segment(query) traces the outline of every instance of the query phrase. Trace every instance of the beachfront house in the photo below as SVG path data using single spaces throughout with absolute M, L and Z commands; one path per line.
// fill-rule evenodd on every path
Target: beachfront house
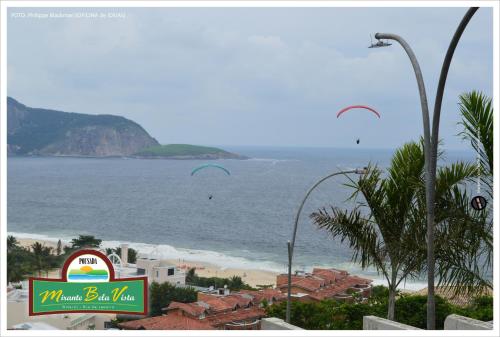
M 155 282 L 159 283 L 163 283 L 167 282 L 173 285 L 180 286 L 185 286 L 185 273 L 170 262 L 152 254 L 143 254 L 138 257 L 135 264 L 128 263 L 128 244 L 120 244 L 121 256 L 110 257 L 110 259 L 113 263 L 117 277 L 124 278 L 142 276 L 147 276 L 149 283 Z
M 252 291 L 243 291 L 232 293 L 225 287 L 225 291 L 216 291 L 212 289 L 198 293 L 197 301 L 193 303 L 189 303 L 171 302 L 169 306 L 163 309 L 166 315 L 120 323 L 119 327 L 123 329 L 171 330 L 180 329 L 201 329 L 205 330 L 209 329 L 228 330 L 261 330 L 261 321 L 265 316 L 265 310 L 262 303 L 265 300 L 269 303 L 277 302 L 285 300 L 286 296 L 276 289 L 268 289 Z
M 298 301 L 320 301 L 324 299 L 334 299 L 339 301 L 352 302 L 356 299 L 361 300 L 369 298 L 371 294 L 372 284 L 372 280 L 349 274 L 347 271 L 331 268 L 327 269 L 321 268 L 314 268 L 311 274 L 302 272 L 292 275 L 291 287 L 292 299 Z M 288 274 L 281 274 L 277 276 L 277 287 L 282 292 L 287 294 L 288 288 Z

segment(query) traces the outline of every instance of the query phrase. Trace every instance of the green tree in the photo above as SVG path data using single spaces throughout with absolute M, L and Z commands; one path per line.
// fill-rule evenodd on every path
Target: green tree
M 381 286 L 377 286 L 372 289 L 372 295 L 366 303 L 347 303 L 330 300 L 325 300 L 318 302 L 292 302 L 291 315 L 291 323 L 305 329 L 316 330 L 362 330 L 363 316 L 371 315 L 383 317 L 387 311 L 388 302 L 387 298 L 388 288 Z M 479 297 L 470 305 L 464 308 L 459 307 L 436 295 L 436 329 L 443 329 L 445 318 L 451 314 L 457 314 L 485 321 L 493 320 L 493 297 Z M 411 325 L 422 329 L 426 329 L 426 296 L 400 294 L 395 303 L 396 312 L 395 320 L 401 323 Z M 265 310 L 268 317 L 276 317 L 284 319 L 286 310 L 286 301 L 268 306 Z
M 17 247 L 18 247 L 19 242 L 18 241 L 14 236 L 10 235 L 7 238 L 7 247 L 8 251 L 9 251 Z
M 91 248 L 98 248 L 100 245 L 102 241 L 101 239 L 97 239 L 92 235 L 79 235 L 79 237 L 77 238 L 72 239 L 71 243 L 71 247 L 72 249 Z
M 137 259 L 137 255 L 138 253 L 135 249 L 131 248 L 128 248 L 127 259 L 128 259 L 128 263 L 136 263 Z M 121 257 L 121 247 L 116 247 L 113 251 L 119 256 Z
M 471 191 L 457 190 L 453 191 L 455 200 L 452 204 L 461 204 L 460 208 L 450 207 L 449 211 L 466 214 L 466 222 L 459 217 L 440 230 L 444 235 L 436 242 L 437 252 L 436 260 L 438 268 L 438 279 L 440 284 L 452 285 L 455 293 L 467 292 L 469 295 L 475 292 L 479 293 L 485 288 L 493 289 L 490 277 L 492 268 L 493 246 L 493 144 L 493 108 L 491 99 L 479 92 L 473 91 L 460 96 L 459 110 L 462 117 L 461 125 L 464 129 L 460 134 L 464 140 L 469 141 L 478 158 L 475 173 L 475 182 L 479 179 L 482 190 L 490 201 L 489 207 L 482 211 L 475 211 L 470 207 Z M 458 250 L 454 248 L 456 245 L 465 249 Z
M 45 246 L 39 242 L 36 242 L 31 245 L 31 249 L 33 254 L 33 266 L 34 271 L 38 272 L 39 277 L 40 276 L 42 271 L 46 269 L 46 263 L 44 258 Z
M 459 96 L 460 103 L 459 104 L 460 113 L 462 117 L 461 123 L 463 130 L 460 134 L 464 139 L 470 142 L 472 147 L 479 156 L 480 169 L 478 173 L 481 177 L 489 192 L 492 198 L 493 170 L 493 110 L 492 99 L 476 91 L 463 94 Z
M 241 277 L 239 276 L 233 276 L 229 279 L 228 286 L 231 289 L 240 289 L 244 288 L 245 285 Z
M 250 290 L 254 290 L 254 288 L 244 282 L 240 276 L 232 276 L 231 278 L 209 277 L 202 277 L 198 276 L 195 272 L 195 268 L 190 268 L 186 274 L 186 283 L 191 285 L 203 287 L 207 287 L 222 288 L 227 285 L 231 291 L 237 291 L 243 289 Z
M 195 274 L 196 268 L 190 268 L 186 274 L 185 281 L 186 283 L 191 284 L 195 284 L 196 282 L 196 272 Z
M 31 272 L 32 255 L 30 251 L 23 247 L 18 246 L 17 241 L 14 237 L 8 237 L 7 262 L 7 282 L 18 282 L 26 278 L 24 277 Z
M 332 207 L 330 212 L 324 208 L 312 214 L 312 218 L 319 227 L 327 230 L 335 237 L 340 237 L 342 242 L 346 241 L 353 250 L 353 261 L 360 262 L 363 268 L 373 266 L 383 275 L 387 282 L 389 291 L 387 319 L 394 320 L 396 293 L 398 285 L 408 278 L 415 277 L 424 270 L 426 257 L 426 243 L 424 167 L 423 144 L 411 142 L 396 150 L 386 176 L 377 167 L 370 166 L 367 173 L 355 181 L 351 179 L 348 186 L 353 189 L 352 199 L 356 200 L 356 205 L 353 210 L 344 210 Z M 436 221 L 446 224 L 444 228 L 449 229 L 469 214 L 450 212 L 460 210 L 462 204 L 458 205 L 453 197 L 462 196 L 461 192 L 467 180 L 473 176 L 474 167 L 464 163 L 456 163 L 449 167 L 443 167 L 438 170 L 436 182 L 437 188 L 436 194 L 437 210 Z M 459 252 L 462 246 L 452 248 Z M 442 259 L 447 258 L 441 254 Z M 445 204 L 448 208 L 442 208 Z
M 401 323 L 424 329 L 427 327 L 427 296 L 419 295 L 402 295 L 396 302 L 396 311 L 395 320 Z M 448 315 L 458 312 L 460 309 L 439 296 L 436 296 L 436 329 L 443 329 L 444 321 Z
M 60 239 L 59 239 L 57 243 L 56 251 L 56 255 L 59 255 L 57 256 L 61 255 L 62 251 L 62 243 Z
M 154 281 L 150 286 L 149 290 L 150 302 L 150 316 L 159 316 L 163 313 L 162 309 L 167 307 L 173 301 L 177 302 L 188 303 L 195 302 L 197 299 L 197 291 L 190 287 L 184 288 L 174 286 L 167 282 L 160 284 Z

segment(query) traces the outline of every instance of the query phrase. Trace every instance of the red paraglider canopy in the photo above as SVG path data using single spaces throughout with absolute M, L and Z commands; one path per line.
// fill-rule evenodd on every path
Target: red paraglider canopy
M 378 118 L 380 118 L 380 114 L 377 111 L 372 108 L 368 106 L 362 105 L 351 105 L 353 106 L 349 106 L 341 110 L 337 113 L 337 118 L 339 117 L 345 112 L 352 109 L 366 109 L 373 112 Z

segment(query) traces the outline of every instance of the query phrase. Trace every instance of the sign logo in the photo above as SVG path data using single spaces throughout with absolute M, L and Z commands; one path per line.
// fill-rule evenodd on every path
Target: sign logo
M 89 249 L 74 252 L 65 262 L 61 271 L 61 279 L 39 278 L 29 277 L 29 316 L 64 313 L 123 313 L 147 315 L 147 277 L 140 277 L 116 279 L 113 266 L 107 257 L 101 252 Z

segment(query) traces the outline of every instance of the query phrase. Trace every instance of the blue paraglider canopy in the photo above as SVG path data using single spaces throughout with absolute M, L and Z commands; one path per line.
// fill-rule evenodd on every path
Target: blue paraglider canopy
M 223 171 L 228 175 L 231 175 L 230 171 L 223 167 L 223 166 L 216 164 L 204 164 L 197 167 L 192 170 L 191 175 L 192 176 L 199 171 L 210 167 L 219 169 Z

